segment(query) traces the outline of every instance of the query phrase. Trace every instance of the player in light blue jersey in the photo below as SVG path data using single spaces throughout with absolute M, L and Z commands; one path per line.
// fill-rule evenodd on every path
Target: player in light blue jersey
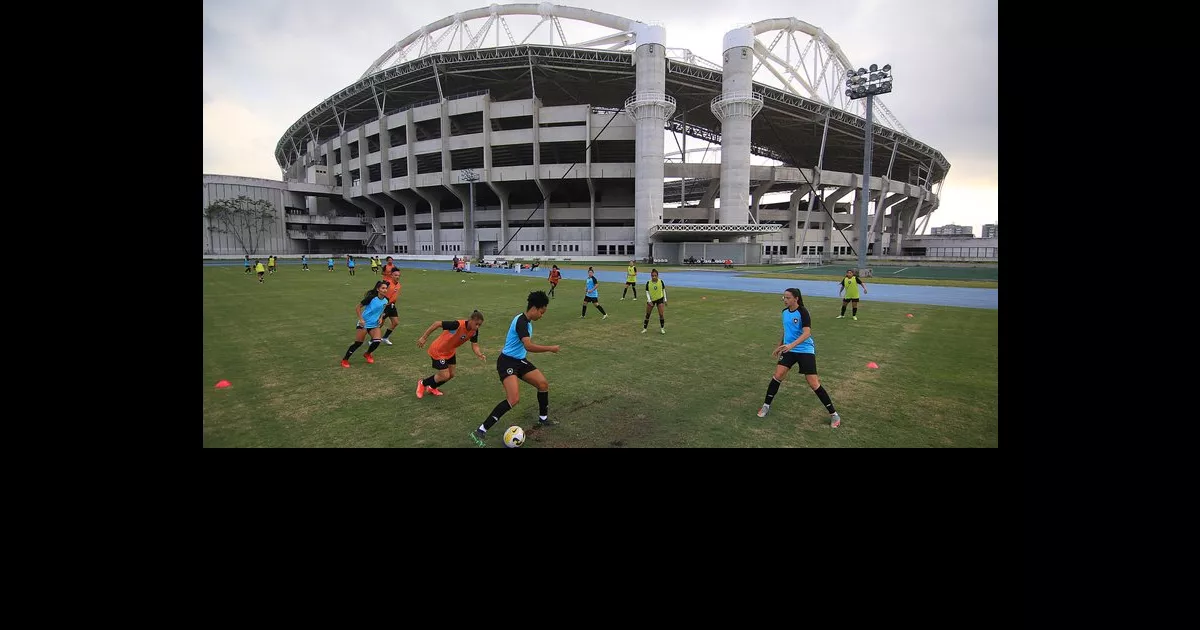
M 598 281 L 594 276 L 594 271 L 593 267 L 589 266 L 588 271 L 588 277 L 586 280 L 586 290 L 584 299 L 582 305 L 581 318 L 585 318 L 588 303 L 595 303 L 597 308 L 603 315 L 602 319 L 607 319 L 607 313 L 599 302 L 598 291 Z
M 803 305 L 801 291 L 797 288 L 789 288 L 784 291 L 782 298 L 785 307 L 781 312 L 781 319 L 783 327 L 783 336 L 779 346 L 773 351 L 772 356 L 778 356 L 779 360 L 772 379 L 768 386 L 765 400 L 757 415 L 761 418 L 766 417 L 781 383 L 785 379 L 792 365 L 797 365 L 800 372 L 804 374 L 809 385 L 830 414 L 830 426 L 836 429 L 840 424 L 840 418 L 829 396 L 821 384 L 817 372 L 814 342 L 812 338 L 810 314 Z
M 329 257 L 327 260 L 327 270 L 331 272 L 334 271 L 335 262 L 333 257 Z
M 548 308 L 549 298 L 544 291 L 532 291 L 527 298 L 527 309 L 513 318 L 508 329 L 504 346 L 497 360 L 497 370 L 506 394 L 506 399 L 500 402 L 478 428 L 469 434 L 477 446 L 483 446 L 487 431 L 498 422 L 500 418 L 519 402 L 519 381 L 523 380 L 536 387 L 539 407 L 539 425 L 546 426 L 558 424 L 548 419 L 548 383 L 543 373 L 526 358 L 528 352 L 559 352 L 560 345 L 546 346 L 532 343 L 533 322 L 542 318 Z
M 308 271 L 309 269 L 308 263 L 308 259 L 307 255 L 302 255 L 302 257 L 301 262 L 303 267 L 302 268 L 303 271 Z
M 251 263 L 247 253 L 244 258 L 244 274 L 251 274 Z
M 389 283 L 382 281 L 377 281 L 372 289 L 367 291 L 362 299 L 356 307 L 356 313 L 358 317 L 356 328 L 356 341 L 350 345 L 341 362 L 342 368 L 350 368 L 349 359 L 358 347 L 362 345 L 367 334 L 371 336 L 371 342 L 364 356 L 367 363 L 374 363 L 373 353 L 380 343 L 381 339 L 381 327 L 385 305 L 389 303 L 387 295 Z

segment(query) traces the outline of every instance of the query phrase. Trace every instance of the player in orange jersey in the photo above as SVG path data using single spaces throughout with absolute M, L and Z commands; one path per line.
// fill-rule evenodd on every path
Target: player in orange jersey
M 426 392 L 439 396 L 444 395 L 436 388 L 454 378 L 456 366 L 456 351 L 459 346 L 469 340 L 475 355 L 483 362 L 487 357 L 481 353 L 478 344 L 478 331 L 484 320 L 483 315 L 476 309 L 467 320 L 454 320 L 434 321 L 417 340 L 418 347 L 424 347 L 429 335 L 439 328 L 443 330 L 442 334 L 432 343 L 427 351 L 432 360 L 432 367 L 436 370 L 435 374 L 417 382 L 416 397 L 421 399 Z
M 397 307 L 396 303 L 401 290 L 400 277 L 400 270 L 394 267 L 389 275 L 384 276 L 384 281 L 388 283 L 389 287 L 386 295 L 389 301 L 383 312 L 383 317 L 387 319 L 390 326 L 381 339 L 383 344 L 390 345 L 394 345 L 388 338 L 397 327 L 399 322 Z
M 549 297 L 554 298 L 554 291 L 561 278 L 561 274 L 557 266 L 552 264 L 552 268 L 549 274 L 548 280 L 550 284 Z

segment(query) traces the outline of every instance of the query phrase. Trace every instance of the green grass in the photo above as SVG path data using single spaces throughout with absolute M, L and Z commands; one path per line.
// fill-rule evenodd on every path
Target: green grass
M 640 333 L 645 301 L 619 301 L 621 284 L 601 283 L 599 296 L 610 317 L 602 321 L 594 307 L 580 320 L 583 281 L 563 280 L 544 318 L 535 323 L 534 339 L 541 344 L 562 346 L 562 352 L 529 355 L 550 382 L 550 413 L 559 426 L 536 428 L 536 389 L 522 382 L 520 403 L 489 433 L 488 447 L 500 447 L 503 428 L 516 423 L 527 429 L 527 447 L 998 447 L 998 311 L 863 301 L 858 322 L 836 319 L 841 300 L 808 297 L 821 380 L 844 420 L 840 429 L 829 429 L 827 413 L 796 371 L 789 372 L 766 419 L 756 418 L 776 361 L 769 355 L 781 336 L 779 295 L 681 288 L 670 288 L 666 335 L 659 335 L 655 311 L 647 334 Z M 354 337 L 355 305 L 376 278 L 366 268 L 350 279 L 345 269 L 304 271 L 288 264 L 261 284 L 237 267 L 204 267 L 204 447 L 473 447 L 468 435 L 504 396 L 494 365 L 511 317 L 524 310 L 527 292 L 548 287 L 543 279 L 484 274 L 461 274 L 403 269 L 399 327 L 391 337 L 396 345 L 379 347 L 374 365 L 365 364 L 360 347 L 345 370 L 337 364 Z M 414 341 L 433 320 L 465 317 L 476 307 L 488 317 L 480 335 L 485 364 L 472 355 L 469 344 L 459 349 L 457 378 L 441 387 L 444 396 L 415 399 L 415 382 L 433 372 L 426 350 L 417 348 Z M 224 378 L 233 386 L 219 391 L 213 385 Z

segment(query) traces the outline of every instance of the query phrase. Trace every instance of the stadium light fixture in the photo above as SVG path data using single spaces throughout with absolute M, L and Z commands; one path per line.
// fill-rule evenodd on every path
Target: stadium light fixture
M 872 122 L 873 104 L 873 96 L 892 92 L 891 64 L 886 64 L 881 68 L 871 63 L 869 71 L 863 68 L 848 71 L 846 82 L 846 96 L 853 100 L 866 97 L 866 114 L 861 212 L 859 227 L 858 269 L 860 274 L 869 273 L 866 268 L 866 253 L 868 241 L 867 226 L 868 203 L 870 194 L 871 162 L 873 134 Z

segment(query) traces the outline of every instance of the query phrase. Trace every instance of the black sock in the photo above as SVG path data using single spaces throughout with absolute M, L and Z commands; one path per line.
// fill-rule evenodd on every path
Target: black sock
M 648 326 L 648 324 L 650 317 L 649 315 L 646 315 L 644 319 L 643 326 L 645 330 Z
M 606 311 L 604 310 L 602 306 L 598 305 L 596 307 L 602 315 L 606 315 Z
M 852 308 L 852 316 L 856 316 L 857 312 L 857 307 L 853 307 L 855 308 Z
M 780 387 L 780 382 L 773 377 L 769 383 L 764 403 L 768 405 L 772 402 Z
M 539 416 L 546 416 L 548 408 L 548 391 L 538 391 L 537 396 L 539 407 Z
M 836 411 L 830 398 L 822 385 L 813 391 L 817 396 L 830 414 L 836 413 Z
M 372 354 L 380 344 L 380 341 L 373 339 L 370 343 L 369 347 L 366 354 Z
M 436 388 L 438 384 L 436 380 L 436 374 L 435 374 L 428 377 L 422 381 L 425 387 L 430 388 Z
M 488 430 L 498 422 L 500 418 L 512 408 L 506 399 L 498 404 L 493 410 L 489 416 L 480 427 L 486 432 Z
M 666 329 L 665 328 L 665 318 L 660 317 L 659 320 L 660 324 L 660 328 Z
M 626 286 L 626 287 L 623 291 L 622 295 L 622 299 L 624 299 L 628 290 L 628 286 Z
M 586 311 L 587 307 L 586 303 L 582 306 L 581 317 L 585 317 L 586 315 Z
M 392 329 L 387 330 L 383 336 L 385 339 L 389 337 L 392 333 L 394 330 L 394 328 Z
M 844 305 L 843 304 L 840 311 L 840 315 L 843 316 L 845 315 L 846 310 L 846 306 Z
M 356 341 L 350 345 L 348 349 L 343 358 L 343 360 L 348 360 L 353 353 L 362 345 L 362 342 Z

